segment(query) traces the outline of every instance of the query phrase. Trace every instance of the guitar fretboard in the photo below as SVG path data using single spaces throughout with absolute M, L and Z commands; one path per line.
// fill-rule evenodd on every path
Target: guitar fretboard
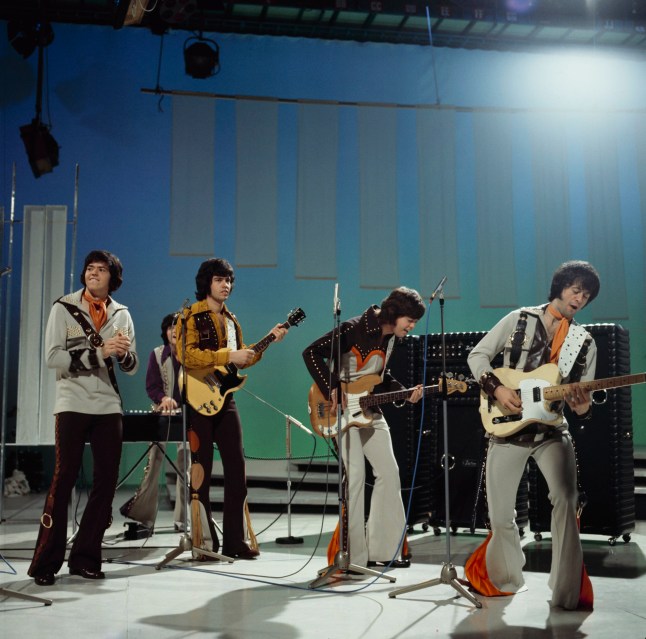
M 370 407 L 384 403 L 388 403 L 405 400 L 411 395 L 413 389 L 404 389 L 404 390 L 382 393 L 361 397 L 359 401 L 361 408 Z M 431 385 L 424 387 L 424 393 L 425 395 L 440 389 L 439 385 Z
M 579 386 L 585 391 L 591 391 L 622 387 L 628 386 L 636 384 L 646 383 L 646 373 L 636 374 L 588 381 L 579 383 Z M 547 400 L 561 400 L 567 394 L 574 384 L 566 384 L 562 385 L 548 387 L 543 390 L 543 397 Z

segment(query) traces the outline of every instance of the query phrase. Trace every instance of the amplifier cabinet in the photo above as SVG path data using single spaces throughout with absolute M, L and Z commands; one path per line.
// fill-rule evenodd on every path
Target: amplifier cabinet
M 595 392 L 595 401 L 606 401 L 593 407 L 592 419 L 578 424 L 568 413 L 568 418 L 577 456 L 580 488 L 587 499 L 587 504 L 582 512 L 580 523 L 581 533 L 607 535 L 611 544 L 621 535 L 625 541 L 630 541 L 630 533 L 635 529 L 635 499 L 631 387 Z M 584 326 L 594 337 L 597 347 L 597 359 L 596 378 L 605 378 L 630 374 L 630 348 L 628 331 L 618 324 L 593 324 Z M 542 533 L 550 530 L 551 507 L 546 482 L 535 464 L 530 464 L 530 528 L 538 540 Z

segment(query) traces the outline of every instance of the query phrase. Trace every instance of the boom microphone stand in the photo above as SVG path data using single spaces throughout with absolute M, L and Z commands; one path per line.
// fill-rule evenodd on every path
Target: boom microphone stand
M 445 560 L 442 566 L 440 577 L 414 585 L 398 589 L 389 593 L 389 598 L 395 598 L 397 595 L 441 584 L 449 585 L 478 608 L 482 608 L 482 603 L 478 600 L 462 585 L 458 579 L 456 570 L 451 561 L 450 534 L 450 507 L 449 498 L 450 494 L 449 485 L 448 440 L 447 392 L 446 375 L 446 355 L 444 321 L 444 298 L 443 289 L 446 279 L 446 275 L 440 282 L 431 296 L 429 306 L 438 294 L 440 295 L 441 334 L 442 342 L 442 392 L 443 414 L 444 469 L 445 489 L 444 493 L 445 501 L 446 551 Z
M 334 329 L 335 335 L 333 339 L 335 351 L 334 358 L 334 365 L 338 373 L 338 383 L 336 388 L 337 406 L 337 438 L 338 460 L 338 488 L 339 510 L 339 549 L 336 554 L 333 563 L 318 572 L 318 577 L 308 585 L 309 589 L 313 589 L 328 583 L 340 572 L 341 576 L 347 576 L 349 571 L 375 577 L 381 577 L 394 583 L 397 579 L 384 573 L 351 563 L 349 550 L 345 533 L 344 518 L 344 510 L 347 514 L 346 497 L 343 479 L 344 468 L 343 463 L 343 431 L 342 427 L 343 399 L 341 381 L 340 325 L 340 300 L 338 296 L 338 282 L 335 286 L 334 299 Z
M 291 503 L 292 499 L 291 486 L 291 427 L 293 424 L 305 432 L 310 436 L 314 438 L 314 434 L 301 423 L 293 417 L 283 412 L 265 400 L 256 395 L 244 387 L 243 390 L 259 401 L 280 414 L 285 418 L 286 424 L 286 451 L 287 473 L 287 524 L 288 530 L 287 537 L 280 537 L 275 540 L 277 544 L 300 544 L 304 541 L 302 537 L 294 537 L 291 533 Z
M 177 547 L 167 553 L 164 559 L 154 567 L 158 570 L 181 554 L 186 551 L 194 552 L 217 560 L 233 563 L 234 559 L 223 554 L 193 546 L 191 537 L 188 531 L 188 514 L 190 506 L 188 499 L 188 483 L 184 474 L 184 495 L 185 499 L 184 518 L 184 530 Z M 186 351 L 186 326 L 184 312 L 189 299 L 187 299 L 180 309 L 178 321 L 182 323 L 181 333 L 182 343 L 182 351 L 181 374 L 183 379 L 182 390 L 182 435 L 185 448 L 182 454 L 186 455 L 190 449 L 188 445 L 187 434 L 187 415 L 188 411 L 187 392 L 187 385 L 185 361 Z

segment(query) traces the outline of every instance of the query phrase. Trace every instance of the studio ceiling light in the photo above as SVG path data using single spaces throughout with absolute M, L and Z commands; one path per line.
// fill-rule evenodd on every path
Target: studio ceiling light
M 187 39 L 184 44 L 184 51 L 185 71 L 187 75 L 197 79 L 205 79 L 217 74 L 220 70 L 219 57 L 219 45 L 213 40 L 204 38 L 200 35 L 199 37 L 192 37 Z

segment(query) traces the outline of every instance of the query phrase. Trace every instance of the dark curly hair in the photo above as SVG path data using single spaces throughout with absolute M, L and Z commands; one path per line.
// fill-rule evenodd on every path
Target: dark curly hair
M 233 268 L 229 262 L 222 258 L 212 258 L 202 263 L 199 268 L 195 278 L 196 284 L 196 290 L 195 294 L 198 301 L 204 300 L 210 291 L 212 280 L 214 276 L 225 277 L 230 277 L 231 281 L 231 292 L 233 289 L 235 278 Z
M 122 275 L 123 271 L 122 263 L 116 255 L 104 250 L 93 250 L 86 256 L 80 278 L 81 283 L 85 288 L 85 273 L 90 263 L 101 262 L 108 264 L 110 273 L 109 294 L 119 289 L 123 281 Z
M 600 280 L 598 272 L 589 262 L 581 260 L 574 260 L 565 262 L 558 267 L 553 275 L 548 301 L 561 297 L 563 290 L 575 284 L 579 284 L 582 288 L 588 292 L 590 296 L 587 302 L 588 304 L 596 298 L 600 289 Z
M 171 313 L 164 317 L 161 323 L 161 336 L 164 345 L 168 345 L 169 341 L 167 335 L 167 330 L 176 323 L 180 313 Z
M 394 324 L 399 317 L 409 317 L 415 320 L 419 320 L 425 314 L 425 305 L 419 293 L 413 289 L 405 287 L 398 287 L 391 292 L 381 303 L 381 309 L 379 319 L 380 324 Z

